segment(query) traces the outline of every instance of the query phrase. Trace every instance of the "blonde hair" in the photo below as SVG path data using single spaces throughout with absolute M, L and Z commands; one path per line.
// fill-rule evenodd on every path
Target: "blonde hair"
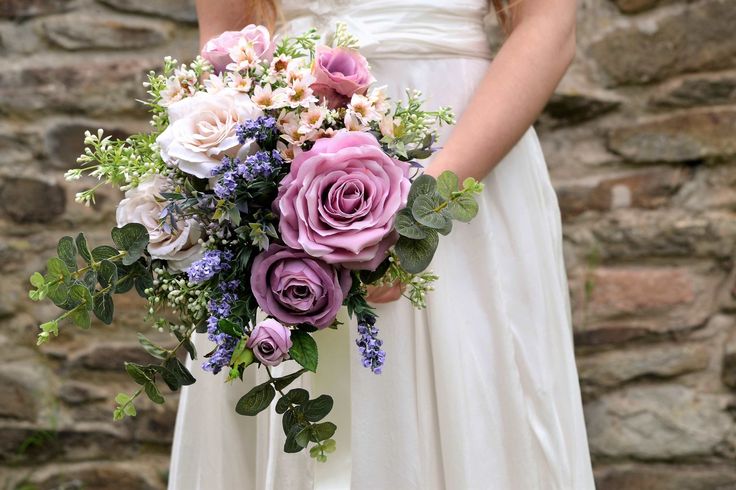
M 281 12 L 278 4 L 278 0 L 250 0 L 248 11 L 245 15 L 244 21 L 265 25 L 272 31 L 276 26 L 277 21 L 281 19 Z M 489 0 L 490 7 L 493 8 L 499 23 L 503 28 L 506 33 L 510 32 L 512 24 L 512 14 L 508 0 Z

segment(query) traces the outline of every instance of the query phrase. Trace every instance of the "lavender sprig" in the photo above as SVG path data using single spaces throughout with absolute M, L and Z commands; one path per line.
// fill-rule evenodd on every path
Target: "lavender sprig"
M 378 337 L 379 330 L 375 325 L 376 317 L 370 314 L 366 314 L 358 317 L 358 332 L 361 336 L 355 340 L 362 358 L 363 367 L 370 368 L 374 374 L 381 374 L 386 354 L 381 348 L 383 343 Z

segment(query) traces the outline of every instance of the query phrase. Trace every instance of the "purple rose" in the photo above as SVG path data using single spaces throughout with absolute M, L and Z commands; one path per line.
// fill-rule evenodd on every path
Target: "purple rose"
M 213 66 L 216 73 L 224 71 L 227 65 L 233 61 L 230 55 L 230 50 L 237 45 L 241 39 L 247 40 L 253 47 L 256 57 L 270 62 L 273 56 L 275 46 L 272 42 L 269 31 L 266 27 L 254 24 L 250 24 L 240 31 L 225 31 L 217 37 L 208 41 L 203 48 L 201 53 L 202 57 L 208 60 Z
M 289 350 L 292 346 L 292 342 L 290 336 L 290 330 L 274 319 L 267 319 L 256 325 L 246 343 L 246 347 L 252 349 L 257 360 L 268 366 L 275 366 L 279 364 L 288 357 Z
M 316 51 L 316 55 L 313 67 L 313 73 L 316 80 L 311 86 L 314 94 L 327 100 L 329 107 L 333 109 L 337 107 L 346 105 L 354 93 L 365 94 L 370 84 L 375 81 L 369 70 L 367 60 L 356 50 L 345 48 L 330 48 L 326 46 L 319 46 Z
M 406 205 L 410 185 L 408 164 L 391 158 L 384 153 L 375 137 L 368 133 L 358 132 L 338 132 L 331 138 L 320 138 L 310 150 L 297 155 L 292 163 L 290 172 L 281 182 L 278 196 L 274 204 L 280 213 L 279 229 L 283 240 L 289 247 L 302 249 L 311 255 L 332 264 L 339 264 L 346 268 L 373 270 L 385 259 L 388 250 L 399 238 L 393 230 L 395 214 Z
M 272 244 L 267 251 L 258 255 L 254 260 L 251 272 L 251 289 L 261 309 L 283 322 L 289 324 L 307 323 L 319 328 L 324 328 L 333 323 L 352 283 L 349 271 L 329 265 L 321 260 L 312 257 L 303 251 L 291 249 L 278 244 Z

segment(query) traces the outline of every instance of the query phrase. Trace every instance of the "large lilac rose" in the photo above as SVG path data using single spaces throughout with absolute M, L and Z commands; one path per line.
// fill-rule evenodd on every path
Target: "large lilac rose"
M 275 46 L 270 37 L 270 33 L 266 27 L 258 25 L 251 24 L 239 31 L 225 31 L 217 37 L 208 41 L 203 48 L 201 53 L 202 57 L 208 60 L 213 66 L 217 74 L 224 71 L 227 65 L 233 61 L 230 55 L 230 50 L 239 44 L 241 39 L 244 39 L 251 44 L 257 57 L 264 60 L 271 61 Z
M 309 323 L 320 329 L 332 324 L 352 283 L 349 271 L 335 267 L 310 256 L 303 251 L 291 249 L 278 244 L 272 244 L 267 251 L 258 255 L 254 260 L 251 272 L 251 288 L 260 308 L 280 321 L 289 324 Z
M 318 140 L 311 149 L 296 156 L 291 165 L 290 173 L 282 180 L 275 206 L 280 214 L 279 230 L 285 243 L 290 247 L 303 249 L 310 255 L 347 268 L 373 270 L 385 259 L 388 250 L 398 238 L 393 229 L 395 214 L 406 205 L 410 185 L 408 164 L 391 158 L 384 153 L 375 137 L 364 132 L 339 132 L 332 137 Z
M 325 46 L 317 47 L 313 70 L 315 81 L 311 86 L 314 94 L 321 98 L 326 99 L 330 108 L 334 108 L 346 105 L 354 93 L 365 94 L 370 84 L 375 81 L 369 70 L 367 60 L 356 50 L 341 47 L 333 48 Z
M 288 357 L 289 350 L 292 346 L 291 335 L 290 330 L 274 319 L 267 319 L 256 325 L 246 343 L 246 347 L 252 349 L 256 359 L 267 366 L 275 366 L 279 364 Z

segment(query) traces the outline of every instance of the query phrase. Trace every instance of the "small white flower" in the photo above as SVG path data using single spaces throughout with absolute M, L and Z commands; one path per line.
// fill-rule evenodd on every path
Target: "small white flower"
M 299 133 L 306 134 L 321 127 L 324 121 L 328 111 L 326 107 L 322 105 L 311 104 L 307 110 L 302 112 L 300 116 L 300 124 Z
M 232 71 L 246 70 L 256 65 L 260 61 L 252 43 L 244 37 L 228 51 L 228 53 L 233 61 L 234 62 L 227 65 L 226 69 Z
M 366 125 L 371 122 L 381 120 L 381 115 L 374 107 L 370 100 L 365 96 L 357 94 L 353 94 L 349 105 L 348 106 L 348 112 L 353 112 L 360 118 L 362 123 Z
M 269 84 L 263 86 L 259 85 L 256 86 L 251 100 L 259 107 L 263 109 L 270 109 L 282 107 L 286 105 L 287 95 L 283 88 L 278 88 L 274 92 L 271 87 Z
M 302 107 L 308 107 L 317 102 L 317 98 L 313 94 L 313 92 L 310 86 L 312 82 L 307 76 L 304 79 L 296 80 L 290 86 L 285 89 L 289 106 L 293 108 Z
M 388 86 L 384 86 L 376 87 L 370 90 L 368 97 L 376 111 L 381 114 L 385 114 L 390 108 L 389 100 L 386 91 Z
M 360 116 L 356 113 L 352 111 L 347 111 L 344 118 L 344 122 L 345 128 L 349 131 L 366 131 L 368 128 L 362 121 Z
M 225 88 L 225 84 L 223 79 L 221 75 L 211 74 L 203 82 L 206 92 L 211 93 L 216 93 L 220 91 Z
M 397 118 L 396 120 L 389 115 L 385 115 L 379 122 L 379 128 L 383 136 L 391 138 L 395 138 L 395 126 L 400 122 Z
M 252 87 L 252 82 L 251 78 L 247 76 L 243 76 L 239 73 L 229 73 L 227 79 L 227 85 L 232 88 L 245 93 L 249 92 Z

